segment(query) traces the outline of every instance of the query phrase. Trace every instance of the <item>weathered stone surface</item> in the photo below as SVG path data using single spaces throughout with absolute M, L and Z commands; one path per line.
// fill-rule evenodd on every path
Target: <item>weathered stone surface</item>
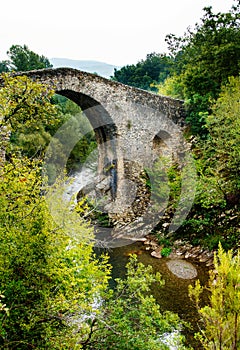
M 170 271 L 178 277 L 184 279 L 192 279 L 196 277 L 197 277 L 197 271 L 195 267 L 189 262 L 186 261 L 182 259 L 173 259 L 169 261 L 168 260 L 167 265 Z
M 161 252 L 159 251 L 152 251 L 151 254 L 151 256 L 155 258 L 160 259 L 162 258 Z

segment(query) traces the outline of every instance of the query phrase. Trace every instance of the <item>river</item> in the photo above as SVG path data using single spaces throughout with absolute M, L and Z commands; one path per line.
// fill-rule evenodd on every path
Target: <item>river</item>
M 160 287 L 155 285 L 152 288 L 151 292 L 160 306 L 162 311 L 168 310 L 177 313 L 181 319 L 191 324 L 191 329 L 187 329 L 183 332 L 186 337 L 186 341 L 187 345 L 191 345 L 194 349 L 198 350 L 203 349 L 194 338 L 194 333 L 198 331 L 199 318 L 194 304 L 190 299 L 188 295 L 188 288 L 189 284 L 193 285 L 196 279 L 200 280 L 201 284 L 206 285 L 208 278 L 208 269 L 205 264 L 190 259 L 186 259 L 193 264 L 197 271 L 197 277 L 193 279 L 187 279 L 179 278 L 168 269 L 167 262 L 171 260 L 168 258 L 164 258 L 158 259 L 151 256 L 149 252 L 145 248 L 141 241 L 126 245 L 116 244 L 116 248 L 111 248 L 107 250 L 110 257 L 110 262 L 112 266 L 112 280 L 111 284 L 114 288 L 114 279 L 120 277 L 124 278 L 125 272 L 125 266 L 129 258 L 129 254 L 137 252 L 139 262 L 141 262 L 146 265 L 152 265 L 154 272 L 160 272 L 165 283 L 164 285 Z M 70 200 L 72 195 L 76 196 L 76 192 L 89 183 L 93 178 L 91 169 L 85 169 L 85 171 L 74 175 L 65 192 L 65 199 Z M 102 248 L 96 248 L 96 252 L 102 253 Z M 109 229 L 107 229 L 109 235 Z
M 208 268 L 202 263 L 188 259 L 186 260 L 192 263 L 197 270 L 198 276 L 193 279 L 185 279 L 179 278 L 170 271 L 166 263 L 171 259 L 167 258 L 157 259 L 152 257 L 148 251 L 146 251 L 142 242 L 137 242 L 132 244 L 110 249 L 108 252 L 110 256 L 110 262 L 112 266 L 112 276 L 113 280 L 117 277 L 124 277 L 125 271 L 125 266 L 129 258 L 129 254 L 137 252 L 139 261 L 146 265 L 152 265 L 154 272 L 160 272 L 165 282 L 165 284 L 161 287 L 154 285 L 151 291 L 156 300 L 159 304 L 162 311 L 168 310 L 177 313 L 181 319 L 191 324 L 191 329 L 187 329 L 183 332 L 186 337 L 187 345 L 191 345 L 194 349 L 198 350 L 203 349 L 194 338 L 194 333 L 198 331 L 199 317 L 193 302 L 190 299 L 188 295 L 188 288 L 189 284 L 194 285 L 196 279 L 200 280 L 201 284 L 206 284 L 208 279 Z M 112 286 L 114 283 L 112 280 Z

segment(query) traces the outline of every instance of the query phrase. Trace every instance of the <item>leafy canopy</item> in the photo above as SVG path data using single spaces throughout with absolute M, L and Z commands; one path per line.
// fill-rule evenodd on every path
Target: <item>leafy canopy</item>
M 106 288 L 109 274 L 109 269 L 105 256 L 101 262 L 93 254 L 93 232 L 85 223 L 75 216 L 73 221 L 69 206 L 63 206 L 62 202 L 54 202 L 59 220 L 54 221 L 49 210 L 45 196 L 48 189 L 43 186 L 43 181 L 41 172 L 42 164 L 41 160 L 23 158 L 18 154 L 17 158 L 11 150 L 8 159 L 4 163 L 0 171 L 0 288 L 2 296 L 0 304 L 0 347 L 7 349 L 28 349 L 32 348 L 47 349 L 71 349 L 76 345 L 78 337 L 83 333 L 76 331 L 77 325 L 72 322 L 72 315 L 76 314 L 80 315 L 91 313 L 95 302 L 96 295 L 101 296 L 102 291 Z M 42 85 L 31 81 L 26 77 L 16 77 L 4 76 L 5 86 L 0 90 L 1 110 L 1 128 L 10 127 L 11 131 L 27 128 L 43 121 L 47 125 L 51 125 L 52 119 L 56 114 L 56 108 L 49 102 L 53 92 L 48 90 Z M 1 147 L 7 146 L 1 143 Z
M 209 111 L 212 101 L 217 98 L 222 85 L 227 84 L 229 76 L 238 76 L 240 67 L 240 32 L 239 27 L 240 11 L 240 5 L 238 0 L 235 4 L 228 13 L 213 13 L 212 7 L 205 7 L 203 16 L 200 23 L 195 26 L 194 30 L 188 29 L 186 33 L 183 37 L 177 37 L 170 33 L 166 38 L 174 63 L 170 82 L 166 81 L 167 85 L 172 87 L 173 94 L 179 96 L 185 99 L 188 110 L 188 120 L 191 124 L 192 132 L 202 135 L 206 133 L 205 124 L 205 116 L 201 113 Z
M 117 81 L 128 85 L 147 90 L 156 90 L 154 83 L 163 81 L 168 75 L 170 71 L 170 68 L 172 63 L 170 58 L 165 54 L 160 54 L 152 53 L 147 55 L 146 59 L 139 62 L 135 65 L 128 65 L 123 67 L 119 69 L 115 69 L 113 79 Z
M 39 55 L 32 51 L 25 45 L 21 46 L 22 45 L 12 45 L 7 53 L 9 57 L 9 60 L 7 60 L 0 62 L 0 72 L 17 71 L 28 71 L 36 69 L 51 68 L 52 66 L 48 59 L 44 56 L 43 55 Z
M 9 307 L 9 315 L 0 312 L 0 344 L 5 349 L 11 349 L 15 346 L 19 349 L 37 348 L 54 349 L 71 349 L 76 343 L 79 335 L 74 328 L 78 327 L 71 320 L 74 314 L 82 315 L 90 313 L 94 304 L 96 295 L 101 295 L 102 290 L 106 288 L 109 270 L 105 258 L 102 263 L 94 257 L 91 242 L 92 230 L 79 220 L 74 223 L 71 219 L 69 208 L 58 205 L 58 215 L 62 217 L 61 224 L 55 224 L 48 209 L 44 196 L 39 196 L 43 190 L 38 161 L 21 160 L 12 158 L 11 163 L 6 163 L 1 171 L 0 194 L 0 203 L 1 207 L 0 220 L 0 289 L 5 296 L 4 303 Z
M 209 133 L 208 138 L 204 143 L 202 142 L 197 146 L 201 148 L 201 156 L 197 161 L 197 165 L 199 169 L 199 182 L 198 195 L 195 201 L 209 208 L 213 205 L 226 204 L 231 206 L 231 201 L 235 200 L 233 204 L 237 204 L 237 200 L 240 190 L 240 155 L 239 151 L 240 147 L 240 107 L 239 103 L 240 95 L 240 77 L 231 77 L 228 84 L 223 87 L 218 99 L 212 108 L 213 113 L 206 118 L 206 127 Z
M 208 286 L 209 294 L 209 305 L 202 307 L 200 305 L 200 296 L 203 290 L 203 288 L 197 280 L 194 289 L 191 285 L 189 288 L 189 295 L 196 302 L 197 308 L 203 323 L 203 325 L 200 332 L 196 334 L 196 337 L 206 350 L 237 350 L 240 346 L 240 329 L 239 325 L 240 305 L 239 301 L 240 297 L 240 254 L 239 249 L 234 256 L 232 251 L 224 252 L 220 243 L 218 251 L 214 258 L 214 270 L 210 271 L 210 278 Z
M 15 77 L 5 73 L 1 77 L 3 86 L 0 90 L 0 129 L 4 128 L 8 130 L 10 134 L 11 142 L 6 144 L 5 147 L 8 153 L 12 150 L 18 151 L 31 157 L 34 156 L 40 156 L 43 152 L 50 140 L 51 136 L 50 132 L 59 125 L 59 117 L 57 107 L 51 103 L 54 92 L 42 84 L 31 80 L 26 76 L 21 76 Z
M 132 255 L 126 267 L 128 271 L 124 280 L 120 279 L 116 279 L 117 284 L 115 290 L 110 290 L 108 294 L 105 298 L 99 314 L 89 322 L 89 332 L 87 337 L 82 343 L 83 349 L 100 350 L 104 349 L 135 350 L 165 350 L 169 349 L 164 340 L 164 335 L 181 329 L 181 322 L 177 315 L 170 312 L 161 313 L 160 307 L 150 293 L 150 289 L 153 283 L 159 288 L 163 283 L 159 274 L 153 274 L 153 270 L 151 266 L 145 266 L 137 261 L 137 256 Z M 173 341 L 175 346 L 179 349 L 185 349 L 182 336 L 178 333 Z

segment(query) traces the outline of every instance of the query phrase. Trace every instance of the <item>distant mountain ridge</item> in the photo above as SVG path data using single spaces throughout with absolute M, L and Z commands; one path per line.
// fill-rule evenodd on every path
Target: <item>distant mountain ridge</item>
M 50 61 L 54 68 L 67 67 L 78 69 L 84 71 L 91 73 L 96 73 L 101 76 L 108 78 L 114 74 L 114 68 L 119 69 L 120 67 L 109 64 L 102 62 L 90 60 L 76 60 L 64 58 L 51 58 Z

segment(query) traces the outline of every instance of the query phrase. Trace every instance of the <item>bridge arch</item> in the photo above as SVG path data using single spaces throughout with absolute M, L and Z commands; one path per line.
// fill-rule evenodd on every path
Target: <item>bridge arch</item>
M 80 107 L 84 114 L 88 119 L 94 131 L 98 147 L 98 172 L 100 175 L 102 171 L 108 167 L 110 162 L 111 163 L 117 158 L 116 151 L 117 147 L 116 143 L 117 137 L 117 128 L 107 110 L 97 101 L 89 96 L 77 91 L 67 89 L 65 90 L 56 90 L 56 93 L 65 97 L 73 101 Z
M 87 95 L 77 91 L 67 89 L 65 90 L 55 90 L 56 93 L 65 97 L 71 100 L 77 104 L 88 118 L 93 129 L 97 135 L 97 140 L 100 144 L 116 137 L 116 132 L 117 128 L 113 121 L 113 120 L 105 108 L 97 101 L 93 98 Z
M 56 69 L 46 69 L 19 73 L 15 75 L 25 75 L 34 80 L 49 86 L 58 94 L 65 96 L 79 105 L 89 120 L 95 132 L 99 152 L 98 165 L 98 174 L 104 173 L 104 167 L 109 163 L 113 164 L 116 171 L 111 173 L 117 181 L 117 191 L 116 196 L 112 196 L 112 201 L 116 204 L 108 211 L 116 212 L 120 207 L 122 211 L 119 215 L 125 216 L 124 210 L 129 208 L 129 197 L 136 195 L 125 181 L 126 175 L 137 184 L 137 173 L 155 161 L 159 153 L 158 149 L 171 142 L 177 154 L 179 142 L 178 130 L 184 126 L 185 114 L 183 101 L 155 94 L 135 88 L 92 74 L 69 68 L 58 68 Z

